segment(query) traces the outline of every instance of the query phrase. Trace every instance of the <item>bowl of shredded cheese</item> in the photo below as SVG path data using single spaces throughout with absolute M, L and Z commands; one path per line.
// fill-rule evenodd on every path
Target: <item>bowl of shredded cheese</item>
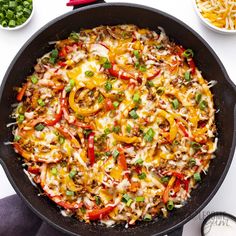
M 194 2 L 194 7 L 199 17 L 204 24 L 205 25 L 216 32 L 227 34 L 236 34 L 236 0 L 193 0 Z

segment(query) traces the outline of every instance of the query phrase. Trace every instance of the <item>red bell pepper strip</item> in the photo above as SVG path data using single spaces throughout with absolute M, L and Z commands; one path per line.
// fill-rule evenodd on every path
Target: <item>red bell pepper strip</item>
M 38 175 L 40 172 L 40 168 L 39 167 L 35 167 L 29 166 L 27 170 L 29 172 L 33 174 L 34 174 Z
M 176 172 L 175 173 L 173 170 L 172 175 L 181 180 L 185 179 L 184 178 L 184 174 Z
M 81 5 L 86 4 L 92 3 L 97 1 L 95 0 L 71 0 L 65 5 L 69 6 L 73 6 L 83 4 Z
M 163 196 L 163 201 L 166 205 L 167 201 L 168 203 L 169 197 L 170 186 L 167 186 L 164 191 Z
M 116 206 L 107 206 L 109 207 L 105 207 L 101 209 L 96 209 L 90 212 L 88 212 L 88 216 L 89 220 L 98 220 L 103 218 L 111 212 L 112 212 L 115 207 Z
M 118 68 L 119 67 L 115 64 L 112 64 L 112 66 L 109 70 L 109 73 L 113 76 L 119 78 L 123 80 L 129 80 L 133 78 L 134 78 L 134 76 Z
M 189 190 L 189 180 L 187 180 L 183 179 L 182 182 L 183 182 L 185 191 L 188 192 Z
M 124 153 L 124 151 L 120 148 L 118 148 L 119 154 L 118 160 L 118 164 L 122 167 L 123 170 L 127 170 L 127 166 L 126 159 Z
M 160 74 L 161 70 L 157 70 L 153 75 L 147 78 L 148 81 L 149 79 L 149 81 L 153 79 Z
M 17 97 L 16 97 L 18 102 L 22 101 L 24 95 L 26 90 L 28 87 L 28 83 L 26 83 L 26 85 L 25 83 L 23 87 L 22 87 L 17 95 Z
M 189 137 L 189 135 L 185 127 L 182 123 L 178 122 L 177 123 L 178 125 L 181 130 L 184 134 L 185 137 Z
M 94 138 L 95 134 L 96 133 L 92 132 L 89 134 L 88 141 L 88 155 L 90 162 L 90 164 L 92 167 L 95 162 L 95 158 L 94 145 Z
M 113 103 L 112 103 L 111 99 L 106 99 L 105 101 L 105 105 L 106 111 L 109 111 L 114 109 Z

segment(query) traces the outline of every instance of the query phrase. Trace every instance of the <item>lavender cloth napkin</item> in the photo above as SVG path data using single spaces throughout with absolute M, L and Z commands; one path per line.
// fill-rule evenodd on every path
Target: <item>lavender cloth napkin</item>
M 0 235 L 3 236 L 65 236 L 67 235 L 58 231 L 43 221 L 34 214 L 17 195 L 14 195 L 1 199 L 0 200 Z

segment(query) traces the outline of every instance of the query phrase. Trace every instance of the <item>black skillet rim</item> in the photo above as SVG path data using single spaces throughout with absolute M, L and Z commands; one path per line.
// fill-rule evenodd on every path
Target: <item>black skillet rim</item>
M 81 8 L 64 14 L 54 19 L 42 27 L 32 35 L 20 49 L 8 68 L 3 79 L 0 90 L 0 100 L 2 99 L 2 95 L 8 76 L 12 69 L 16 61 L 20 55 L 31 42 L 39 35 L 50 26 L 57 22 L 59 20 L 61 20 L 67 16 L 74 14 L 81 11 L 85 11 L 90 9 L 102 7 L 102 8 L 116 6 L 130 7 L 139 8 L 154 12 L 157 14 L 160 14 L 175 21 L 183 27 L 188 29 L 194 36 L 204 44 L 215 59 L 224 75 L 225 80 L 229 83 L 236 94 L 236 87 L 229 77 L 222 63 L 219 58 L 213 50 L 205 40 L 197 33 L 193 29 L 183 22 L 175 17 L 157 9 L 138 4 L 126 3 L 103 3 L 90 6 L 86 6 Z M 227 163 L 223 172 L 217 184 L 214 189 L 205 200 L 197 209 L 196 211 L 188 215 L 184 220 L 173 226 L 163 231 L 154 235 L 160 235 L 169 233 L 181 227 L 195 216 L 206 206 L 216 193 L 223 182 L 231 164 L 233 157 L 234 151 L 236 144 L 236 115 L 234 115 L 234 135 L 233 139 L 229 157 Z M 24 200 L 31 210 L 43 220 L 47 222 L 54 227 L 61 231 L 70 235 L 78 235 L 56 224 L 38 211 L 37 209 L 33 207 L 29 201 L 25 198 L 16 185 L 7 167 L 2 159 L 0 157 L 0 163 L 1 163 L 8 178 L 11 184 L 19 196 Z M 236 114 L 236 104 L 233 112 Z

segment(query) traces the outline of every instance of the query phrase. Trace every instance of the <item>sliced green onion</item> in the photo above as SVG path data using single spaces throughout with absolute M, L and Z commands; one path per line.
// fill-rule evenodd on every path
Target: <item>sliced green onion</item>
M 105 134 L 107 135 L 111 133 L 111 130 L 108 128 L 107 127 L 104 131 Z
M 106 69 L 110 69 L 112 66 L 108 59 L 105 57 L 103 57 L 99 60 L 102 62 L 100 63 L 104 65 L 102 66 Z
M 140 158 L 136 160 L 135 163 L 135 164 L 142 165 L 143 164 L 143 160 Z
M 16 142 L 20 140 L 22 138 L 20 136 L 16 135 L 14 137 L 14 142 Z
M 120 126 L 114 126 L 112 130 L 113 132 L 118 133 L 119 133 L 121 129 Z
M 154 81 L 147 81 L 146 84 L 147 87 L 154 87 L 155 86 L 153 82 Z
M 152 216 L 150 214 L 146 214 L 143 219 L 145 221 L 151 221 L 152 220 Z
M 114 100 L 113 105 L 115 108 L 118 108 L 119 104 L 119 102 L 115 101 Z
M 72 88 L 75 86 L 75 81 L 72 79 L 70 79 L 69 83 Z
M 110 151 L 106 151 L 108 152 L 105 152 L 106 157 L 107 156 L 111 156 L 111 152 Z
M 64 144 L 65 140 L 65 137 L 61 136 L 60 137 L 59 135 L 58 140 L 61 145 Z
M 201 148 L 201 144 L 200 144 L 196 142 L 191 142 L 190 144 L 193 149 L 198 150 Z
M 146 174 L 143 172 L 137 176 L 139 177 L 137 178 L 141 179 L 145 179 L 146 178 Z
M 188 49 L 183 52 L 183 56 L 187 58 L 193 57 L 194 55 L 193 51 L 190 49 Z
M 168 183 L 170 178 L 171 177 L 165 176 L 161 178 L 161 182 L 164 183 Z
M 79 34 L 75 32 L 72 32 L 69 37 L 69 39 L 71 39 L 77 42 L 79 41 Z
M 95 199 L 96 205 L 100 205 L 101 201 L 100 197 L 99 196 L 95 196 Z
M 195 95 L 195 101 L 199 104 L 201 100 L 202 96 L 202 95 L 203 94 L 199 93 Z
M 184 76 L 185 80 L 189 82 L 191 80 L 191 76 L 190 71 L 186 71 Z
M 31 78 L 32 83 L 35 84 L 38 82 L 38 77 L 36 75 L 32 75 Z
M 126 130 L 129 134 L 131 132 L 131 128 L 133 128 L 128 124 L 126 127 Z
M 142 72 L 146 72 L 147 70 L 146 66 L 144 65 L 140 65 L 139 70 Z
M 93 77 L 94 76 L 94 72 L 92 71 L 85 71 L 85 75 L 88 77 Z
M 129 195 L 128 194 L 124 194 L 122 197 L 122 200 L 121 201 L 126 203 L 131 199 Z
M 36 132 L 37 131 L 41 131 L 46 127 L 44 125 L 40 123 L 41 124 L 37 124 L 35 127 Z
M 133 200 L 130 198 L 127 202 L 126 204 L 128 207 L 132 204 Z
M 41 98 L 37 100 L 37 101 L 40 106 L 45 106 L 45 103 Z
M 134 119 L 140 118 L 139 117 L 135 110 L 131 110 L 129 113 L 130 116 Z
M 112 154 L 113 158 L 116 160 L 119 155 L 120 154 L 118 150 L 114 150 Z
M 139 196 L 135 198 L 136 202 L 144 202 L 145 198 L 141 196 Z
M 145 136 L 144 134 L 144 139 L 148 142 L 152 142 L 155 134 L 154 130 L 151 128 L 146 132 Z
M 66 193 L 67 196 L 74 196 L 74 192 L 72 191 L 67 190 Z
M 203 100 L 199 103 L 199 107 L 201 110 L 205 110 L 205 109 L 207 106 L 207 102 L 204 100 Z
M 199 181 L 201 181 L 201 178 L 200 173 L 195 173 L 194 176 L 194 180 L 198 182 Z
M 196 160 L 193 158 L 192 157 L 189 161 L 189 165 L 192 167 L 196 165 Z
M 140 63 L 139 62 L 135 62 L 135 68 L 138 69 L 139 69 L 140 65 Z
M 53 49 L 51 52 L 50 56 L 53 58 L 57 58 L 59 53 L 57 49 Z
M 179 108 L 179 101 L 177 99 L 173 99 L 175 100 L 172 100 L 172 105 L 175 110 Z
M 104 97 L 100 94 L 98 97 L 98 103 L 101 103 L 104 99 Z
M 77 171 L 75 170 L 71 170 L 69 174 L 69 176 L 72 180 L 74 178 L 77 173 Z
M 112 90 L 112 85 L 108 80 L 105 84 L 105 88 L 106 92 L 108 92 Z
M 51 174 L 56 175 L 57 175 L 58 171 L 57 172 L 57 168 L 53 167 L 51 170 Z
M 20 114 L 17 119 L 18 122 L 21 123 L 24 121 L 25 117 L 24 115 Z
M 140 58 L 140 55 L 138 50 L 134 50 L 133 52 L 134 56 L 138 59 Z
M 140 99 L 140 97 L 138 93 L 135 93 L 133 96 L 133 100 L 135 103 L 139 103 Z
M 169 200 L 166 206 L 168 207 L 166 208 L 170 211 L 173 210 L 174 206 L 174 205 L 173 201 Z

